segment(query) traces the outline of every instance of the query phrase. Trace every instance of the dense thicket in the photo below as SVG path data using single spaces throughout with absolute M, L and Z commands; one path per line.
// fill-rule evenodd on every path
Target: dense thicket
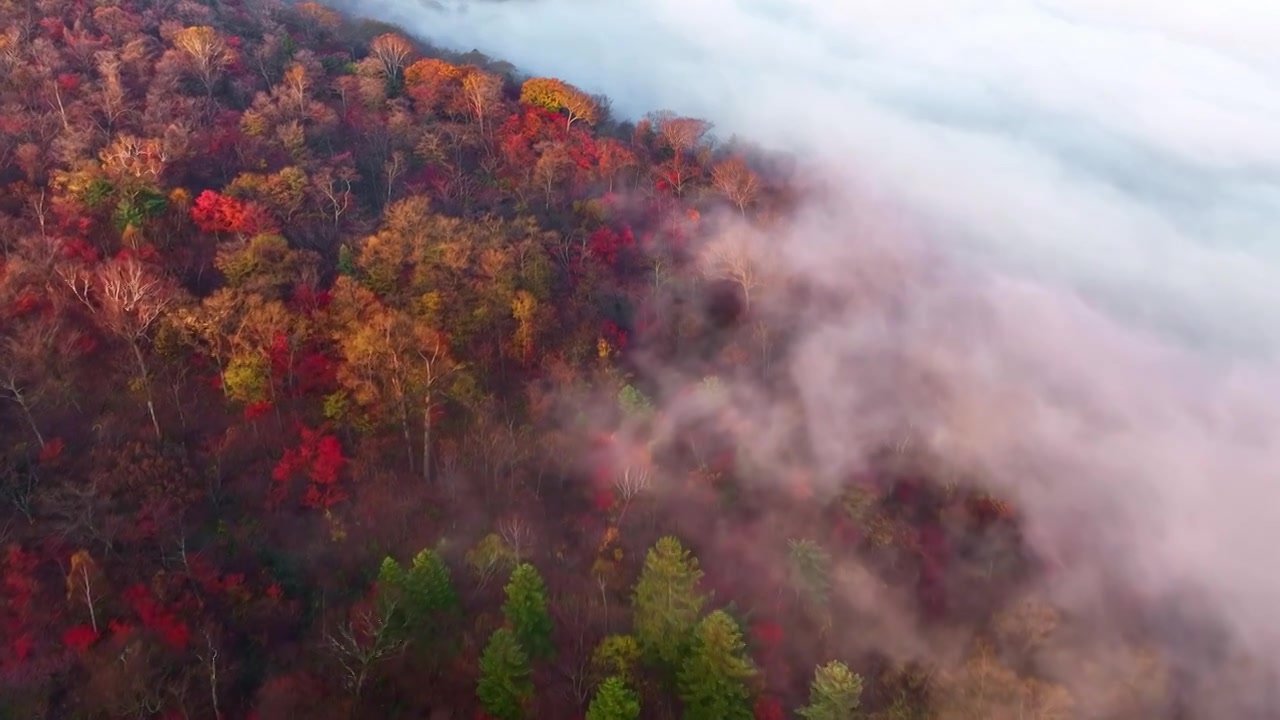
M 347 20 L 314 3 L 111 0 L 0 0 L 0 548 L 0 716 L 16 718 L 262 718 L 583 717 L 781 718 L 804 706 L 805 717 L 982 718 L 1149 717 L 1168 694 L 1159 656 L 1118 640 L 1107 665 L 1075 667 L 1088 686 L 1067 688 L 1045 679 L 1072 656 L 1052 607 L 1014 594 L 1029 568 L 1009 506 L 959 485 L 938 483 L 901 458 L 871 477 L 850 478 L 836 499 L 816 498 L 804 473 L 745 484 L 751 463 L 722 441 L 742 419 L 727 413 L 666 444 L 631 442 L 665 412 L 652 380 L 631 361 L 633 349 L 696 368 L 705 391 L 721 376 L 772 373 L 787 327 L 755 310 L 768 292 L 749 252 L 716 234 L 717 216 L 766 229 L 784 221 L 796 191 L 781 162 L 737 143 L 716 143 L 706 123 L 662 111 L 633 124 L 611 120 L 607 102 L 555 78 L 525 78 L 487 57 L 438 53 L 389 28 Z M 854 585 L 889 589 L 894 607 L 922 628 L 967 628 L 961 662 L 932 664 L 894 655 L 847 597 Z

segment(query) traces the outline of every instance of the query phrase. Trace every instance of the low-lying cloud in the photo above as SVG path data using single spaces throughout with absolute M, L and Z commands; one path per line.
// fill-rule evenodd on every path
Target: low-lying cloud
M 610 96 L 618 113 L 630 117 L 663 108 L 713 121 L 721 138 L 733 134 L 796 153 L 832 178 L 889 198 L 919 227 L 928 249 L 907 276 L 902 307 L 866 307 L 855 281 L 884 248 L 858 229 L 865 197 L 805 210 L 778 244 L 787 270 L 846 299 L 846 306 L 814 318 L 788 360 L 815 453 L 835 466 L 855 464 L 864 447 L 849 436 L 908 420 L 935 449 L 982 472 L 1021 504 L 1033 542 L 1074 567 L 1056 589 L 1061 600 L 1087 604 L 1098 574 L 1150 599 L 1193 592 L 1241 648 L 1271 658 L 1280 654 L 1280 575 L 1272 570 L 1273 547 L 1280 543 L 1280 79 L 1280 5 L 1254 0 L 1185 4 L 1147 0 L 534 0 L 421 4 L 407 0 L 363 0 L 360 12 L 394 22 L 443 46 L 483 52 Z M 929 378 L 936 392 L 909 386 L 908 374 Z

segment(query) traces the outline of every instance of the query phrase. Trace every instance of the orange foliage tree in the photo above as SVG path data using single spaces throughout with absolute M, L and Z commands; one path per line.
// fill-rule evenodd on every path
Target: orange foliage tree
M 465 74 L 462 68 L 439 59 L 431 58 L 417 61 L 407 67 L 404 73 L 406 94 L 413 100 L 418 111 L 423 114 L 433 114 L 442 108 L 456 102 L 454 98 L 461 89 L 461 81 Z

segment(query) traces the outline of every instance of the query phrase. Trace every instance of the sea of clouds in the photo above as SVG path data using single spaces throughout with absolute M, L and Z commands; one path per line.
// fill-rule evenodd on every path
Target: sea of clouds
M 805 209 L 778 243 L 786 271 L 848 299 L 846 308 L 814 317 L 788 361 L 815 451 L 833 466 L 855 465 L 867 444 L 850 440 L 907 419 L 937 451 L 973 466 L 1020 503 L 1032 542 L 1070 566 L 1052 590 L 1061 602 L 1088 606 L 1101 583 L 1120 583 L 1143 598 L 1196 597 L 1198 612 L 1224 627 L 1234 647 L 1271 658 L 1280 657 L 1280 576 L 1272 559 L 1280 541 L 1280 42 L 1280 4 L 1259 0 L 893 0 L 523 0 L 421 3 L 413 0 L 362 0 L 357 9 L 449 48 L 482 51 L 532 73 L 556 76 L 611 98 L 616 115 L 635 117 L 660 108 L 711 120 L 722 139 L 733 134 L 798 154 L 850 195 Z M 900 307 L 869 309 L 858 279 L 874 275 L 875 262 L 913 252 Z M 892 248 L 868 228 L 869 197 L 887 198 L 919 229 L 925 251 Z M 930 392 L 912 386 L 909 377 L 928 376 Z

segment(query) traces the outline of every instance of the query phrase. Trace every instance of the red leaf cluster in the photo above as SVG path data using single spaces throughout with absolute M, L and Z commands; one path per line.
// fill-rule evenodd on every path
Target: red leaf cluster
M 312 352 L 303 356 L 297 364 L 295 371 L 298 383 L 298 393 L 305 395 L 324 392 L 336 385 L 337 381 L 337 364 L 333 358 L 321 352 Z
M 200 230 L 209 233 L 235 233 L 243 235 L 251 235 L 277 231 L 267 211 L 254 203 L 237 199 L 206 189 L 196 199 L 190 211 L 190 216 Z
M 292 311 L 301 313 L 311 318 L 316 313 L 325 309 L 331 301 L 331 293 L 327 290 L 318 291 L 309 284 L 301 283 L 296 285 L 290 298 L 289 306 Z
M 7 547 L 4 554 L 0 559 L 0 597 L 6 600 L 0 604 L 0 638 L 8 638 L 7 646 L 0 642 L 0 668 L 6 667 L 13 661 L 24 661 L 31 653 L 35 645 L 30 629 L 30 613 L 37 586 L 33 575 L 39 559 L 33 554 L 26 552 L 15 544 Z
M 60 437 L 55 437 L 46 443 L 41 449 L 38 456 L 40 464 L 48 464 L 53 462 L 60 456 L 64 449 L 65 445 L 64 441 Z
M 592 255 L 600 259 L 610 267 L 614 267 L 617 263 L 620 254 L 634 247 L 636 243 L 634 235 L 629 227 L 625 227 L 620 231 L 605 227 L 593 232 L 589 239 L 589 250 Z
M 190 640 L 190 629 L 171 611 L 162 607 L 145 586 L 138 584 L 126 590 L 123 594 L 124 599 L 139 617 L 146 628 L 156 632 L 166 644 L 176 650 L 185 650 Z
M 323 428 L 300 427 L 300 444 L 287 450 L 273 470 L 272 478 L 277 484 L 271 495 L 273 503 L 281 501 L 287 492 L 288 484 L 297 476 L 304 475 L 309 482 L 301 503 L 306 507 L 317 509 L 327 509 L 346 499 L 347 493 L 337 484 L 347 462 L 338 439 Z
M 60 42 L 63 38 L 65 34 L 65 29 L 64 21 L 60 18 L 47 17 L 38 22 L 39 26 L 49 35 L 52 40 Z
M 75 351 L 83 355 L 91 354 L 98 346 L 98 341 L 91 335 L 86 334 L 78 337 L 73 346 Z
M 768 695 L 763 695 L 757 699 L 753 709 L 753 714 L 754 720 L 785 720 L 786 716 L 781 702 L 775 697 Z
M 576 127 L 570 134 L 571 142 L 568 149 L 570 157 L 580 170 L 589 170 L 600 165 L 600 153 L 594 139 L 588 133 Z
M 626 349 L 628 342 L 628 335 L 625 330 L 619 328 L 617 324 L 610 320 L 606 320 L 602 325 L 601 332 L 602 336 L 608 341 L 611 346 L 620 351 Z
M 98 250 L 87 241 L 79 236 L 63 240 L 60 248 L 63 256 L 69 260 L 89 264 L 93 264 L 97 262 L 99 258 Z
M 253 421 L 270 413 L 273 406 L 272 402 L 268 400 L 253 402 L 246 405 L 243 411 L 243 416 L 246 421 Z
M 9 314 L 13 317 L 21 317 L 27 315 L 36 313 L 41 310 L 44 305 L 44 301 L 40 294 L 33 289 L 28 288 L 23 290 L 13 299 L 11 308 Z
M 324 394 L 337 384 L 337 364 L 335 360 L 317 347 L 315 342 L 302 343 L 302 347 L 291 347 L 289 338 L 281 333 L 274 337 L 272 345 L 269 349 L 270 362 L 274 376 L 281 381 L 291 377 L 297 383 L 293 389 L 295 396 L 304 396 L 317 393 Z
M 240 114 L 233 111 L 223 111 L 218 117 L 209 133 L 208 152 L 209 157 L 220 157 L 225 153 L 233 152 L 242 145 L 243 136 L 240 123 Z
M 63 633 L 62 638 L 64 645 L 78 652 L 85 652 L 100 637 L 100 633 L 87 624 L 80 624 L 68 629 Z
M 34 554 L 26 552 L 19 545 L 9 545 L 6 550 L 0 578 L 0 587 L 3 587 L 10 608 L 26 609 L 34 595 L 36 586 L 33 576 L 38 560 Z
M 580 128 L 566 130 L 563 116 L 541 107 L 533 106 L 524 106 L 521 111 L 508 117 L 498 130 L 499 148 L 505 163 L 507 176 L 519 178 L 537 163 L 540 146 L 546 144 L 562 144 L 577 170 L 589 170 L 599 165 L 601 154 L 596 142 L 590 133 Z
M 499 130 L 499 136 L 523 142 L 531 147 L 543 142 L 564 142 L 567 138 L 563 117 L 544 108 L 533 106 L 525 106 L 523 111 L 508 117 Z
M 771 652 L 781 644 L 785 637 L 784 629 L 775 621 L 766 619 L 756 622 L 752 629 L 753 634 L 763 652 Z
M 285 376 L 289 372 L 292 362 L 293 350 L 290 346 L 289 336 L 282 332 L 278 332 L 273 336 L 271 345 L 268 350 L 269 360 L 272 372 L 277 378 Z
M 24 634 L 14 639 L 10 646 L 11 656 L 13 660 L 24 661 L 28 659 L 34 646 L 34 642 L 29 634 Z M 0 662 L 0 666 L 4 665 Z
M 593 500 L 593 505 L 596 510 L 603 512 L 610 510 L 616 504 L 616 499 L 612 490 L 603 487 L 595 492 Z

